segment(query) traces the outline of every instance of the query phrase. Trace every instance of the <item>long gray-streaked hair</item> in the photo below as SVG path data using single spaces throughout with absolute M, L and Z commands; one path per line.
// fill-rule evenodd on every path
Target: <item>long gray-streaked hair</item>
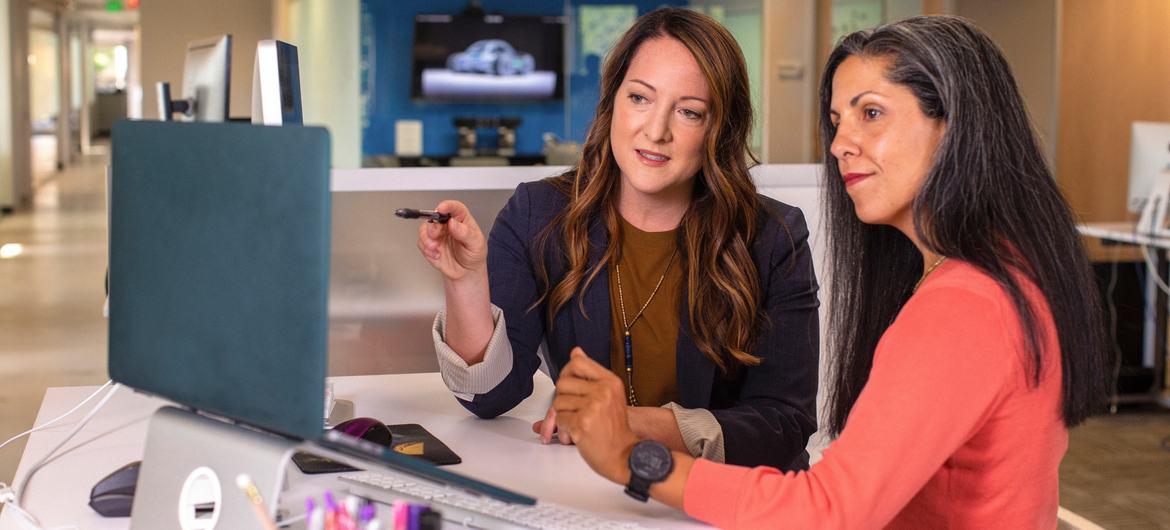
M 1073 426 L 1104 407 L 1108 394 L 1108 357 L 1098 291 L 1070 211 L 1044 159 L 1007 61 L 989 37 L 967 20 L 947 16 L 923 16 L 847 35 L 831 53 L 820 86 L 820 136 L 826 171 L 825 221 L 829 231 L 832 291 L 829 319 L 832 387 L 829 399 L 829 432 L 839 434 L 868 379 L 877 342 L 910 296 L 922 271 L 922 256 L 904 235 L 891 226 L 865 225 L 857 217 L 830 149 L 836 130 L 829 118 L 833 76 L 842 62 L 851 56 L 893 59 L 885 77 L 912 90 L 924 115 L 945 122 L 945 131 L 929 172 L 912 205 L 916 234 L 932 252 L 971 263 L 994 278 L 1011 297 L 1021 320 L 1031 359 L 1029 374 L 1032 384 L 1039 384 L 1044 340 L 1039 334 L 1039 308 L 1029 304 L 1013 274 L 1019 271 L 1036 284 L 1046 299 L 1059 337 L 1063 386 L 1062 416 L 1066 425 Z

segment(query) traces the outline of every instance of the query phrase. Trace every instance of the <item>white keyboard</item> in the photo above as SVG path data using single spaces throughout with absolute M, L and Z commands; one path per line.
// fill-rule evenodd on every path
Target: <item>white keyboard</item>
M 489 530 L 523 528 L 527 529 L 572 530 L 607 529 L 634 530 L 647 530 L 637 523 L 605 519 L 583 512 L 546 502 L 539 502 L 534 506 L 510 504 L 487 497 L 475 495 L 454 488 L 428 483 L 407 475 L 367 472 L 339 475 L 340 480 L 361 487 L 353 493 L 382 502 L 390 502 L 401 499 L 425 502 L 441 512 L 444 520 L 467 527 Z

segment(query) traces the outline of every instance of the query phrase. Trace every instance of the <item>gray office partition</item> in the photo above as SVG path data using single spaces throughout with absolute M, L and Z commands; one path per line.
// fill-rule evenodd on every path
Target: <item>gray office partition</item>
M 432 372 L 438 370 L 430 329 L 436 313 L 445 306 L 441 277 L 422 257 L 416 245 L 420 220 L 406 220 L 393 216 L 397 208 L 434 208 L 441 200 L 456 199 L 467 205 L 486 235 L 518 183 L 540 179 L 564 171 L 564 167 L 430 168 L 338 170 L 333 171 L 333 228 L 330 297 L 329 375 Z

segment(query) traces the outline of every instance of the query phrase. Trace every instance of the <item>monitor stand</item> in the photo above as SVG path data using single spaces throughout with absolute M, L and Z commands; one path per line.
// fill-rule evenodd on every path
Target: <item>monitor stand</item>
M 185 530 L 211 530 L 215 528 L 252 528 L 257 526 L 256 515 L 246 496 L 237 485 L 237 475 L 249 475 L 263 499 L 269 514 L 275 514 L 279 494 L 285 482 L 285 468 L 300 442 L 203 416 L 173 407 L 163 407 L 154 414 L 150 422 L 131 515 L 131 528 L 142 529 L 175 528 Z
M 1170 217 L 1167 216 L 1170 212 L 1170 170 L 1163 170 L 1155 177 L 1138 222 L 1136 226 L 1136 233 L 1157 237 L 1162 236 L 1170 236 Z
M 156 85 L 156 93 L 159 117 L 159 121 L 173 121 L 173 113 L 179 113 L 188 119 L 194 117 L 196 108 L 196 102 L 192 99 L 171 99 L 170 82 L 158 82 Z

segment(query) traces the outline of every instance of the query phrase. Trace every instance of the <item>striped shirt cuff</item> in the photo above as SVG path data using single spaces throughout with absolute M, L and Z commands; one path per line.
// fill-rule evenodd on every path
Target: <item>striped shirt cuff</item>
M 673 412 L 681 434 L 689 453 L 696 458 L 702 458 L 721 463 L 725 462 L 725 452 L 722 428 L 712 413 L 706 409 L 688 409 L 672 402 L 662 406 Z
M 475 395 L 489 392 L 502 382 L 513 369 L 513 353 L 511 344 L 507 337 L 505 320 L 502 310 L 493 304 L 491 310 L 495 326 L 482 361 L 470 366 L 444 341 L 446 311 L 439 312 L 434 321 L 432 332 L 440 373 L 445 384 L 457 397 L 466 401 L 471 401 Z

